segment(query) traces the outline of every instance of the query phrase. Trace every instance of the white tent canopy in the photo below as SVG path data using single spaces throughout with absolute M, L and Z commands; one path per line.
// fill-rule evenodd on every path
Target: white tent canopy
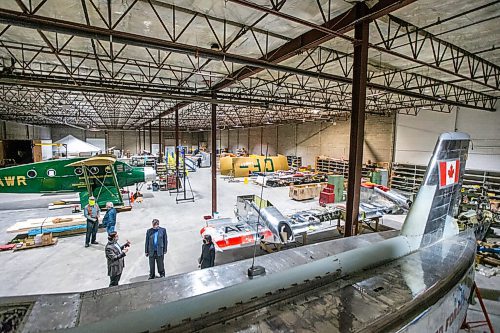
M 97 153 L 101 151 L 101 149 L 91 144 L 81 140 L 71 135 L 69 135 L 55 142 L 59 144 L 65 144 L 67 147 L 67 152 L 68 156 L 72 155 L 73 156 L 79 156 L 80 154 L 89 155 L 87 154 Z M 63 148 L 61 151 L 62 152 L 66 151 Z

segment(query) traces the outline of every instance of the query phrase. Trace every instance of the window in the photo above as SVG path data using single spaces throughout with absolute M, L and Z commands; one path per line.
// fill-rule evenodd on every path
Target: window
M 27 175 L 28 178 L 34 178 L 38 175 L 37 174 L 36 170 L 32 169 L 30 170 L 28 170 Z

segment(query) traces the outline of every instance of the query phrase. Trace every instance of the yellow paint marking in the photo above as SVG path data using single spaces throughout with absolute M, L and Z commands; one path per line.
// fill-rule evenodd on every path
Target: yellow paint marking
M 17 176 L 17 186 L 20 186 L 21 184 L 25 186 L 27 186 L 26 181 L 26 177 L 24 176 Z
M 4 177 L 5 181 L 8 187 L 9 186 L 14 186 L 15 182 L 15 176 L 12 176 L 8 177 Z

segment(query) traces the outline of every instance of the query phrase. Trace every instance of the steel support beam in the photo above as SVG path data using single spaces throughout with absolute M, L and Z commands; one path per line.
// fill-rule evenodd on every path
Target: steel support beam
M 269 52 L 259 59 L 276 64 L 292 57 L 304 51 L 318 46 L 334 37 L 335 36 L 313 29 L 306 32 L 281 46 Z M 373 20 L 405 6 L 416 0 L 380 0 L 371 8 L 367 12 L 363 20 Z M 353 24 L 356 20 L 353 9 L 351 9 L 327 21 L 322 26 L 334 31 L 338 34 L 344 34 L 352 30 Z M 228 78 L 214 85 L 213 90 L 217 91 L 230 86 L 237 80 L 242 80 L 260 72 L 264 69 L 257 66 L 247 65 L 228 75 Z M 182 108 L 190 103 L 183 102 L 176 105 L 174 108 Z M 164 111 L 164 115 L 170 114 L 173 110 Z
M 353 83 L 352 88 L 352 107 L 350 127 L 349 166 L 347 197 L 346 209 L 345 230 L 344 236 L 347 237 L 351 236 L 357 232 L 357 227 L 359 214 L 360 194 L 360 186 L 362 174 L 363 147 L 364 141 L 365 114 L 366 98 L 367 76 L 369 28 L 369 21 L 363 21 L 355 25 L 354 37 L 359 42 L 354 45 Z M 365 3 L 356 3 L 357 16 L 362 17 L 366 8 Z
M 150 122 L 149 127 L 149 151 L 151 155 L 152 153 L 152 126 Z
M 141 138 L 141 129 L 139 129 L 138 132 L 138 147 L 137 151 L 138 149 L 137 153 L 138 155 L 140 154 L 142 142 L 140 141 L 142 141 Z
M 217 104 L 212 103 L 211 106 L 211 151 L 212 149 L 211 156 L 211 165 L 212 187 L 212 217 L 216 211 L 217 213 L 217 177 L 216 179 L 217 173 L 217 153 L 216 138 L 217 134 L 216 129 L 217 122 L 216 121 L 216 114 Z
M 143 146 L 142 150 L 145 151 L 146 149 L 146 129 L 144 126 L 143 131 Z
M 352 79 L 337 75 L 306 70 L 277 64 L 277 63 L 293 56 L 300 50 L 306 50 L 332 38 L 333 34 L 320 31 L 314 31 L 308 36 L 309 40 L 294 40 L 272 52 L 265 58 L 255 59 L 250 57 L 198 47 L 130 33 L 118 31 L 66 21 L 22 13 L 4 9 L 0 9 L 0 22 L 12 25 L 63 33 L 83 37 L 109 41 L 110 37 L 115 42 L 130 45 L 193 55 L 203 58 L 221 61 L 227 61 L 244 65 L 244 73 L 238 71 L 229 76 L 234 80 L 250 76 L 264 69 L 279 71 L 309 77 L 350 84 L 352 83 Z M 361 20 L 370 20 L 406 4 L 412 1 L 383 0 L 369 10 L 361 19 L 352 19 L 351 11 L 334 21 L 334 26 L 329 22 L 328 31 L 345 32 L 350 30 L 354 22 Z M 402 95 L 450 105 L 463 106 L 455 101 L 441 99 L 434 96 L 424 95 L 403 89 L 368 82 L 368 86 L 378 90 L 391 92 Z M 182 107 L 189 103 L 184 102 L 177 105 L 172 108 L 161 113 L 162 116 L 171 113 L 173 109 Z M 486 110 L 488 106 L 467 106 L 471 108 Z M 213 87 L 213 91 L 224 88 L 218 84 Z M 291 47 L 293 43 L 300 48 L 294 47 L 292 52 Z M 386 4 L 388 8 L 382 7 L 382 3 Z M 492 97 L 485 94 L 486 99 Z M 79 86 L 75 89 L 84 89 Z M 379 9 L 374 11 L 374 7 Z
M 177 109 L 175 112 L 175 150 L 174 148 L 175 154 L 175 166 L 176 182 L 177 180 L 176 187 L 177 191 L 180 189 L 178 188 L 179 182 L 179 148 L 180 144 L 179 131 L 179 113 Z
M 158 117 L 159 127 L 159 132 L 158 137 L 159 135 L 159 153 L 158 160 L 161 164 L 163 157 L 163 151 L 162 134 L 162 118 L 160 117 Z

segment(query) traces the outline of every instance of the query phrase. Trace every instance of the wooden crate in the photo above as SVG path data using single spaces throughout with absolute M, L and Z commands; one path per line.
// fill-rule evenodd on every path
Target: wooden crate
M 20 244 L 12 249 L 14 250 L 12 251 L 17 251 L 30 249 L 37 248 L 54 245 L 57 244 L 58 238 L 56 237 L 54 237 L 50 243 L 44 244 L 35 245 L 34 243 L 28 242 Z
M 298 201 L 312 199 L 318 197 L 323 188 L 325 188 L 328 183 L 324 182 L 322 183 L 311 184 L 297 185 L 293 185 L 289 187 L 289 197 L 293 199 Z

